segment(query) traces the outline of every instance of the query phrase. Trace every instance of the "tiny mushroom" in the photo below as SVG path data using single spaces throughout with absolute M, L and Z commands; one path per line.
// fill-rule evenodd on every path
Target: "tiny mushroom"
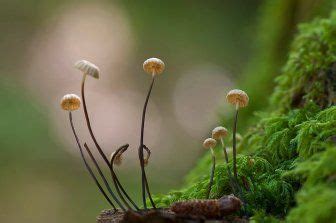
M 99 79 L 100 71 L 98 67 L 94 64 L 86 60 L 80 60 L 76 62 L 75 65 L 76 68 L 83 72 L 83 74 L 91 76 L 97 79 Z
M 215 139 L 211 138 L 206 138 L 208 139 L 205 139 L 203 143 L 203 147 L 206 149 L 213 149 L 216 145 L 217 143 Z
M 212 161 L 212 165 L 210 175 L 210 180 L 207 192 L 206 193 L 206 198 L 209 199 L 211 190 L 213 184 L 214 176 L 216 161 L 214 152 L 213 148 L 215 147 L 217 143 L 215 139 L 211 138 L 206 138 L 203 143 L 203 147 L 206 149 L 210 149 L 211 151 Z
M 234 90 L 229 91 L 226 97 L 228 102 L 229 103 L 235 105 L 235 110 L 236 108 L 233 126 L 233 169 L 235 180 L 238 181 L 237 167 L 237 163 L 236 159 L 237 155 L 236 144 L 236 136 L 237 128 L 238 112 L 239 108 L 242 108 L 247 106 L 249 101 L 249 98 L 247 94 L 243 91 L 238 89 L 234 89 Z
M 81 102 L 81 100 L 77 95 L 73 94 L 68 94 L 64 95 L 61 101 L 61 106 L 63 110 L 70 111 L 78 110 L 80 106 Z
M 147 107 L 149 100 L 154 84 L 157 75 L 162 73 L 165 69 L 165 65 L 163 61 L 157 58 L 148 58 L 143 64 L 143 68 L 145 72 L 152 75 L 152 80 L 150 85 L 148 91 L 143 108 L 141 121 L 140 144 L 138 150 L 139 159 L 140 163 L 141 171 L 141 176 L 142 184 L 141 182 L 142 190 L 142 198 L 144 209 L 147 210 L 146 195 L 146 191 L 150 202 L 154 209 L 156 208 L 155 204 L 152 198 L 149 187 L 146 174 L 145 167 L 148 163 L 148 158 L 145 158 L 143 154 L 144 150 L 146 147 L 144 143 L 145 122 L 146 110 L 147 112 Z M 150 154 L 150 150 L 147 148 L 148 150 Z
M 224 157 L 227 164 L 228 162 L 228 155 L 225 147 L 224 140 L 224 136 L 225 138 L 228 134 L 228 130 L 225 127 L 219 126 L 215 128 L 214 128 L 212 132 L 212 138 L 217 139 L 215 140 L 220 140 L 221 142 L 222 148 L 224 153 Z
M 163 61 L 157 58 L 149 58 L 143 63 L 143 67 L 144 71 L 150 74 L 154 77 L 156 75 L 163 73 L 164 69 L 165 69 L 165 65 Z
M 228 135 L 228 131 L 225 127 L 219 126 L 217 127 L 215 127 L 212 132 L 212 138 L 218 140 L 223 138 L 227 136 Z
M 249 98 L 247 94 L 243 91 L 238 89 L 230 90 L 226 97 L 228 102 L 231 104 L 236 105 L 236 108 L 242 108 L 247 106 L 249 101 Z

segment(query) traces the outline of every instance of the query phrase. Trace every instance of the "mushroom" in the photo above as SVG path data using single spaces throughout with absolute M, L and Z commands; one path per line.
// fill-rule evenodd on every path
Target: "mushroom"
M 77 110 L 79 109 L 80 105 L 80 99 L 77 95 L 73 94 L 68 94 L 63 97 L 61 101 L 61 105 L 62 109 L 68 111 L 69 113 L 69 119 L 71 128 L 73 133 L 76 140 L 77 145 L 79 149 L 81 157 L 85 165 L 85 166 L 96 185 L 101 193 L 107 201 L 112 207 L 115 213 L 117 210 L 115 206 L 99 182 L 87 161 L 84 155 L 82 147 L 79 138 L 77 134 L 73 123 L 72 112 L 72 111 Z
M 227 136 L 228 134 L 228 130 L 225 128 L 221 126 L 217 126 L 219 127 L 214 128 L 212 132 L 212 138 L 218 140 L 222 141 L 221 142 L 221 143 L 223 150 L 226 163 L 228 164 L 228 156 L 225 146 L 223 138 Z
M 151 93 L 155 80 L 156 76 L 164 71 L 165 67 L 163 61 L 157 58 L 149 58 L 151 59 L 147 59 L 143 64 L 143 67 L 144 71 L 152 75 L 152 79 L 145 101 L 143 109 L 141 123 L 140 144 L 138 150 L 138 154 L 140 162 L 141 170 L 142 178 L 141 176 L 142 182 L 142 197 L 144 209 L 147 210 L 146 197 L 146 192 L 147 190 L 148 197 L 154 209 L 156 208 L 153 199 L 152 199 L 149 187 L 145 170 L 145 164 L 144 151 L 143 153 L 144 148 L 148 148 L 144 145 L 144 131 L 146 112 L 148 103 Z
M 214 152 L 214 147 L 215 147 L 217 143 L 215 139 L 211 138 L 206 138 L 203 143 L 203 147 L 206 149 L 210 149 L 212 158 L 212 165 L 210 175 L 210 179 L 208 189 L 206 193 L 206 199 L 209 199 L 212 185 L 213 183 L 214 174 L 215 170 L 216 160 Z
M 104 153 L 97 141 L 92 130 L 87 108 L 85 97 L 85 86 L 86 76 L 88 75 L 94 78 L 98 79 L 100 75 L 100 71 L 98 67 L 94 64 L 86 60 L 80 60 L 75 63 L 75 68 L 79 69 L 82 72 L 83 76 L 81 84 L 81 92 L 83 103 L 83 107 L 86 121 L 89 132 L 92 139 L 98 151 L 102 157 L 105 162 L 107 166 L 110 166 L 107 156 Z
M 237 163 L 236 158 L 237 154 L 236 147 L 236 140 L 237 124 L 238 114 L 239 108 L 242 108 L 247 106 L 249 101 L 249 98 L 247 94 L 243 91 L 238 89 L 234 89 L 234 90 L 229 91 L 226 97 L 228 102 L 229 103 L 235 105 L 235 115 L 233 127 L 233 169 L 235 180 L 237 181 L 238 178 L 237 173 Z

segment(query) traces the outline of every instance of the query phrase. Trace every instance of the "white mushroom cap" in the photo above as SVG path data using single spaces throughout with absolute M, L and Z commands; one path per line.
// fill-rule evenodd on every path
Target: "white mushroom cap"
M 161 74 L 164 70 L 165 69 L 165 65 L 163 61 L 157 58 L 149 58 L 143 63 L 143 67 L 144 71 L 152 75 L 156 75 Z
M 234 89 L 229 92 L 226 97 L 228 102 L 239 107 L 239 108 L 244 107 L 246 107 L 248 105 L 249 99 L 248 95 L 243 91 L 238 89 Z
M 65 95 L 64 95 L 61 101 L 61 105 L 62 109 L 69 111 L 73 111 L 79 109 L 81 102 L 81 98 L 74 94 L 67 94 Z
M 228 131 L 225 127 L 219 126 L 215 128 L 214 128 L 212 132 L 212 138 L 217 140 L 223 138 L 227 136 L 228 132 Z
M 208 139 L 205 139 L 203 143 L 203 147 L 206 149 L 214 148 L 215 147 L 217 143 L 215 139 L 211 138 L 206 138 Z
M 75 67 L 81 71 L 86 75 L 92 76 L 93 77 L 97 79 L 99 79 L 100 71 L 98 67 L 94 64 L 88 61 L 84 60 L 80 60 L 75 63 Z

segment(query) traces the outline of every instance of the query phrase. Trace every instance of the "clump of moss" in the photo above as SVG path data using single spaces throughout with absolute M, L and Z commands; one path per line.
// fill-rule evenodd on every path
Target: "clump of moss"
M 259 120 L 254 127 L 250 129 L 239 146 L 241 154 L 237 159 L 238 163 L 239 182 L 243 189 L 240 197 L 246 204 L 242 214 L 252 216 L 252 220 L 256 222 L 264 221 L 269 222 L 286 219 L 290 222 L 332 222 L 336 207 L 336 110 L 335 101 L 336 89 L 335 84 L 336 68 L 336 12 L 334 12 L 329 19 L 319 19 L 299 27 L 299 33 L 293 42 L 289 58 L 283 69 L 283 73 L 277 79 L 277 86 L 273 94 L 270 107 L 274 112 L 258 114 Z M 175 201 L 199 198 L 203 198 L 209 181 L 208 171 L 211 161 L 209 157 L 205 156 L 188 176 L 186 185 L 183 189 L 169 193 L 168 195 L 156 196 L 154 200 L 162 206 L 168 206 Z M 216 169 L 214 185 L 210 195 L 213 199 L 232 192 L 229 185 L 226 166 L 223 161 Z M 219 160 L 221 155 L 218 151 L 216 155 Z M 230 161 L 229 166 L 233 166 Z M 323 203 L 323 207 L 319 206 Z
M 335 218 L 336 206 L 335 202 L 336 198 L 336 189 L 326 185 L 317 185 L 317 186 L 304 189 L 299 192 L 297 196 L 298 204 L 298 208 L 294 208 L 289 214 L 287 218 L 288 223 L 289 222 L 335 222 Z
M 328 15 L 331 7 L 335 3 L 331 0 L 274 0 L 270 1 L 263 1 L 259 11 L 259 16 L 257 24 L 253 29 L 256 34 L 253 46 L 253 52 L 247 65 L 241 77 L 240 83 L 240 87 L 248 92 L 251 98 L 259 98 L 271 94 L 275 85 L 274 78 L 280 74 L 281 68 L 286 61 L 291 42 L 294 35 L 298 32 L 297 26 L 299 23 L 306 22 L 317 16 L 323 16 Z M 255 111 L 259 111 L 263 108 L 268 106 L 267 100 L 256 100 L 246 108 L 247 112 L 241 114 L 242 121 L 251 123 L 256 120 L 251 118 L 250 114 Z M 224 121 L 228 120 L 224 115 Z
M 336 43 L 335 39 L 336 33 L 336 15 L 334 12 L 330 19 L 319 19 L 307 24 L 300 25 L 299 29 L 301 33 L 293 42 L 291 53 L 287 62 L 283 69 L 283 74 L 277 78 L 277 86 L 272 98 L 272 104 L 278 106 L 283 109 L 289 110 L 294 107 L 301 107 L 311 100 L 323 108 L 328 107 L 335 102 L 335 92 L 336 88 L 335 84 L 336 60 Z

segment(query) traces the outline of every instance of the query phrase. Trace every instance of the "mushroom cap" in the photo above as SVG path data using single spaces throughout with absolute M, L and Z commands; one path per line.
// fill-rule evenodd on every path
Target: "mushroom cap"
M 79 109 L 81 102 L 81 98 L 74 94 L 67 94 L 65 95 L 64 95 L 61 101 L 61 105 L 62 109 L 69 111 L 73 111 Z
M 93 77 L 97 79 L 99 79 L 100 71 L 98 67 L 94 64 L 86 60 L 80 60 L 76 62 L 74 66 L 81 71 L 86 75 L 92 76 Z
M 164 70 L 165 69 L 165 65 L 163 61 L 157 58 L 149 58 L 143 63 L 143 67 L 144 71 L 152 75 L 156 75 L 161 74 Z
M 225 127 L 219 126 L 215 128 L 214 128 L 212 132 L 212 138 L 217 140 L 225 137 L 228 135 L 228 131 Z
M 206 138 L 208 139 L 205 139 L 203 143 L 203 147 L 206 149 L 214 148 L 215 147 L 217 143 L 215 139 L 211 138 Z
M 246 107 L 248 105 L 249 99 L 248 95 L 243 91 L 238 89 L 234 89 L 234 90 L 229 91 L 226 97 L 228 102 L 234 105 L 238 105 L 240 107 L 238 108 Z
M 116 154 L 114 160 L 113 165 L 118 165 L 118 166 L 122 164 L 122 162 L 123 158 L 122 153 L 118 152 L 120 153 Z M 114 155 L 116 152 L 116 151 L 112 153 L 110 157 L 110 162 L 112 162 L 112 159 Z

